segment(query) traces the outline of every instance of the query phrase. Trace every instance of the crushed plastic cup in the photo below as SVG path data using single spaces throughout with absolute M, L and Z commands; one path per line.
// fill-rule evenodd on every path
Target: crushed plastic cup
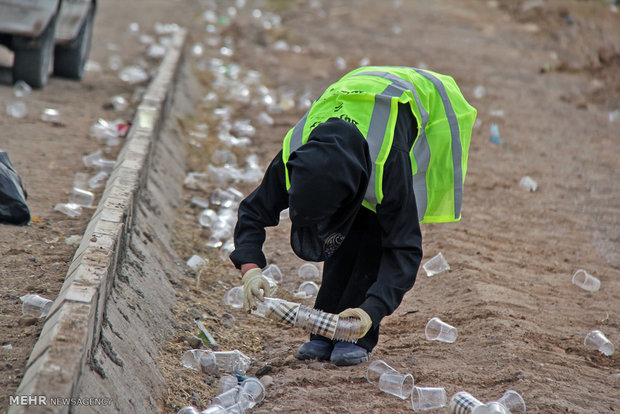
M 375 360 L 368 365 L 366 377 L 368 382 L 372 384 L 378 384 L 379 380 L 382 375 L 386 373 L 397 374 L 398 372 L 397 370 L 388 365 L 385 361 L 381 360 Z
M 474 97 L 478 99 L 479 99 L 483 98 L 486 92 L 485 87 L 482 85 L 478 85 L 474 88 L 473 93 Z
M 572 283 L 581 288 L 592 293 L 597 292 L 600 288 L 600 280 L 593 276 L 583 269 L 578 269 L 575 273 L 572 278 Z
M 319 286 L 315 283 L 311 281 L 305 281 L 299 285 L 298 289 L 295 295 L 295 297 L 299 297 L 308 298 L 313 297 L 317 294 L 319 290 Z
M 115 111 L 122 111 L 126 110 L 129 104 L 127 100 L 121 95 L 116 95 L 112 97 L 111 97 L 107 103 L 106 106 Z
M 136 84 L 144 82 L 149 79 L 149 75 L 139 66 L 133 65 L 124 68 L 120 71 L 118 77 L 123 81 L 130 84 Z
M 451 414 L 462 414 L 471 413 L 472 410 L 479 406 L 485 405 L 480 401 L 474 397 L 468 392 L 464 391 L 459 391 L 452 396 L 449 403 L 449 410 Z
M 266 391 L 264 385 L 255 377 L 251 377 L 244 379 L 240 385 L 244 391 L 252 397 L 252 405 L 248 408 L 251 408 L 255 405 L 263 401 L 266 395 Z
M 311 263 L 303 263 L 298 269 L 298 275 L 301 279 L 306 280 L 320 280 L 320 272 L 317 266 Z
M 441 252 L 435 256 L 427 261 L 423 266 L 423 267 L 426 272 L 428 277 L 430 277 L 436 274 L 446 271 L 450 269 L 449 265 Z
M 237 205 L 243 198 L 243 194 L 234 188 L 231 187 L 225 190 L 220 188 L 216 188 L 211 195 L 211 204 L 221 206 L 225 208 L 229 208 Z
M 457 337 L 457 329 L 454 327 L 444 322 L 438 317 L 435 317 L 429 320 L 425 328 L 425 335 L 428 340 L 435 341 L 439 341 L 449 343 L 454 343 Z
M 412 375 L 408 373 L 407 374 L 393 373 L 385 373 L 380 376 L 378 384 L 378 388 L 382 391 L 390 394 L 402 399 L 408 398 L 411 394 L 414 387 L 414 379 Z
M 201 267 L 207 264 L 207 260 L 198 255 L 193 255 L 186 263 L 191 269 L 195 271 L 199 269 Z
M 82 206 L 78 205 L 79 204 L 67 203 L 59 203 L 54 206 L 54 210 L 62 213 L 72 218 L 80 216 L 82 212 Z
M 99 171 L 98 173 L 91 177 L 88 181 L 88 185 L 89 189 L 94 189 L 99 188 L 105 185 L 109 176 L 108 172 L 103 171 Z
M 538 186 L 537 182 L 532 179 L 532 178 L 528 176 L 523 176 L 525 177 L 522 177 L 519 183 L 519 186 L 531 192 L 535 192 L 537 190 Z
M 230 372 L 243 375 L 245 374 L 251 362 L 251 359 L 238 350 L 231 351 L 217 351 L 213 352 L 214 357 L 215 356 L 217 368 L 222 371 L 226 372 Z
M 225 374 L 220 377 L 218 384 L 218 394 L 221 394 L 237 386 L 238 384 L 238 380 L 236 376 L 228 374 Z
M 86 167 L 90 167 L 95 165 L 96 161 L 102 158 L 103 157 L 103 153 L 99 148 L 98 150 L 83 156 L 82 159 L 83 162 Z
M 71 197 L 70 195 L 69 202 L 70 204 L 74 204 L 85 207 L 91 207 L 93 204 L 95 195 L 91 192 L 77 187 L 73 187 Z
M 269 264 L 262 272 L 262 274 L 268 278 L 270 278 L 274 280 L 279 283 L 281 283 L 283 279 L 283 276 L 281 271 L 278 266 L 274 264 Z
M 447 398 L 445 389 L 441 387 L 419 387 L 415 386 L 411 394 L 411 400 L 413 411 L 423 411 L 441 408 L 446 406 Z
M 27 106 L 24 102 L 20 101 L 16 101 L 10 102 L 6 105 L 6 113 L 10 116 L 16 118 L 22 118 L 26 116 L 28 112 Z
M 37 294 L 28 294 L 20 297 L 20 299 L 22 302 L 22 314 L 27 316 L 31 316 L 39 318 L 43 318 L 47 316 L 53 304 L 53 301 L 46 298 L 42 297 Z
M 60 123 L 61 120 L 60 113 L 58 110 L 51 108 L 45 108 L 42 112 L 41 116 L 41 120 L 45 122 L 56 123 Z
M 586 335 L 584 339 L 584 346 L 589 348 L 596 349 L 600 352 L 607 356 L 611 356 L 614 352 L 614 346 L 612 342 L 599 330 L 593 330 Z
M 232 288 L 226 292 L 223 299 L 225 304 L 234 308 L 239 309 L 243 307 L 243 301 L 244 297 L 243 292 L 243 286 L 237 286 Z

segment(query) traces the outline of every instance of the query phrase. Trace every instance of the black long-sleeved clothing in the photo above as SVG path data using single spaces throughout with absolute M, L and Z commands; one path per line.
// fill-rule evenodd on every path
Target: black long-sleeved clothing
M 373 322 L 373 331 L 357 343 L 371 350 L 377 343 L 379 322 L 398 307 L 405 293 L 413 287 L 422 256 L 422 240 L 412 182 L 412 168 L 409 153 L 413 143 L 417 126 L 408 105 L 400 103 L 393 144 L 384 167 L 383 184 L 384 197 L 375 214 L 361 205 L 349 234 L 335 253 L 325 261 L 322 284 L 315 306 L 325 311 L 336 313 L 350 307 L 361 307 L 369 314 Z M 244 263 L 257 263 L 261 268 L 267 264 L 261 248 L 265 240 L 265 227 L 278 225 L 279 213 L 288 207 L 288 194 L 286 190 L 284 165 L 281 151 L 271 162 L 260 185 L 241 203 L 234 236 L 236 249 L 231 255 L 231 259 L 238 269 Z

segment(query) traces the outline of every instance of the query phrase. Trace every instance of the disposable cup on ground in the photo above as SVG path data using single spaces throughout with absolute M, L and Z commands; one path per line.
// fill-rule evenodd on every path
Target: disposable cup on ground
M 258 378 L 250 377 L 242 381 L 241 386 L 245 392 L 252 396 L 252 405 L 248 408 L 252 408 L 254 405 L 263 401 L 265 397 L 266 393 L 265 388 Z
M 228 414 L 226 409 L 220 405 L 212 404 L 200 413 L 201 414 Z
M 510 410 L 500 403 L 496 401 L 492 401 L 482 405 L 478 406 L 472 408 L 471 414 L 511 414 Z
M 441 408 L 446 406 L 447 398 L 445 389 L 441 387 L 416 387 L 413 388 L 411 396 L 412 407 L 414 411 L 423 411 Z
M 37 294 L 28 294 L 19 298 L 22 300 L 22 311 L 23 315 L 36 317 L 38 318 L 42 318 L 46 317 L 49 313 L 53 304 L 53 301 L 40 296 Z
M 315 296 L 318 292 L 319 290 L 319 286 L 315 283 L 311 281 L 307 281 L 302 283 L 301 283 L 298 288 L 297 293 L 302 294 L 306 297 L 311 297 Z
M 251 395 L 244 391 L 242 387 L 239 385 L 225 392 L 218 395 L 213 399 L 212 403 L 224 407 L 229 413 L 230 407 L 236 406 L 240 409 L 246 410 L 256 404 L 253 399 Z
M 425 335 L 428 340 L 445 342 L 448 343 L 452 343 L 456 341 L 457 335 L 457 329 L 454 327 L 444 322 L 438 317 L 433 317 L 427 324 L 425 328 Z
M 380 390 L 405 400 L 408 396 L 409 397 L 414 387 L 414 379 L 411 374 L 389 373 L 385 373 L 380 376 L 378 386 Z
M 378 384 L 380 378 L 382 374 L 387 373 L 397 374 L 399 372 L 393 368 L 386 363 L 382 360 L 375 360 L 368 365 L 366 378 L 369 383 L 374 384 Z
M 224 300 L 225 304 L 234 308 L 238 309 L 243 307 L 243 286 L 236 286 L 227 291 L 224 296 Z
M 303 263 L 298 269 L 298 275 L 301 279 L 306 280 L 318 280 L 320 277 L 320 272 L 317 266 L 311 263 Z
M 274 280 L 279 283 L 281 283 L 283 279 L 283 276 L 281 271 L 278 266 L 274 264 L 271 264 L 265 268 L 262 272 L 265 276 Z
M 180 409 L 177 413 L 178 414 L 200 414 L 200 411 L 195 407 L 191 406 L 187 406 Z
M 600 288 L 600 280 L 593 276 L 583 269 L 578 269 L 572 278 L 572 283 L 583 289 L 592 293 L 597 292 Z
M 611 356 L 614 351 L 614 346 L 612 342 L 599 330 L 593 330 L 586 335 L 584 341 L 584 345 L 592 349 L 596 349 L 602 353 L 607 356 Z
M 215 356 L 214 356 L 212 351 L 208 350 L 196 349 L 192 349 L 185 352 L 182 358 L 182 365 L 186 368 L 194 370 L 198 370 L 202 371 L 206 373 L 213 373 L 217 371 L 215 360 Z
M 426 272 L 428 277 L 430 277 L 436 274 L 446 271 L 450 269 L 449 265 L 441 252 L 434 257 L 428 260 L 423 266 L 423 267 Z
M 503 395 L 498 401 L 500 403 L 508 409 L 512 414 L 517 413 L 526 413 L 526 405 L 524 400 L 521 395 L 517 392 L 513 390 L 507 390 Z
M 215 358 L 216 364 L 218 369 L 225 372 L 230 372 L 237 373 L 243 375 L 247 370 L 251 362 L 251 359 L 238 350 L 231 351 L 214 351 L 213 354 Z
M 229 390 L 237 386 L 238 385 L 238 381 L 237 377 L 229 374 L 225 374 L 220 377 L 218 384 L 218 394 L 220 394 Z
M 479 406 L 485 405 L 480 401 L 474 397 L 468 392 L 464 391 L 459 391 L 452 396 L 449 403 L 449 410 L 451 414 L 468 414 L 472 412 L 472 410 Z

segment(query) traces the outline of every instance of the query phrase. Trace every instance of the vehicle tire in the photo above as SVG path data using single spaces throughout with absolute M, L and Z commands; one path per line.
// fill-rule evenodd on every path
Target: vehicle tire
M 70 42 L 66 44 L 56 46 L 54 61 L 54 75 L 67 78 L 79 80 L 82 78 L 85 66 L 90 50 L 92 35 L 92 30 L 94 18 L 94 7 L 92 3 L 89 10 L 76 38 Z
M 14 62 L 12 70 L 13 81 L 23 80 L 34 88 L 41 88 L 45 86 L 49 77 L 54 51 L 56 19 L 57 18 L 53 17 L 41 35 L 37 38 L 33 39 L 22 38 L 14 40 Z

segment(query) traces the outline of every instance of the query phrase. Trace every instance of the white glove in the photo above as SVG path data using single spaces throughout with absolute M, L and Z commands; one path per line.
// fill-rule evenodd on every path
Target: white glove
M 247 312 L 256 308 L 256 300 L 264 301 L 264 295 L 271 295 L 271 290 L 270 285 L 266 277 L 262 275 L 262 272 L 260 268 L 252 268 L 246 272 L 242 278 L 244 298 L 244 308 Z

